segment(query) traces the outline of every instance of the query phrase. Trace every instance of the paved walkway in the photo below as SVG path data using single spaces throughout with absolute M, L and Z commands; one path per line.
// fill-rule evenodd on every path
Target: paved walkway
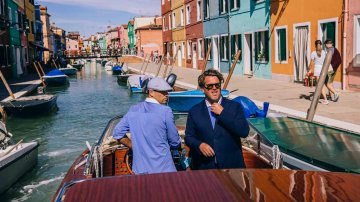
M 311 103 L 308 96 L 315 91 L 315 87 L 305 87 L 300 84 L 254 78 L 250 78 L 243 76 L 233 76 L 230 81 L 228 90 L 238 90 L 232 94 L 231 98 L 242 95 L 246 96 L 254 100 L 256 104 L 261 106 L 264 101 L 270 102 L 270 109 L 279 112 L 302 118 L 306 118 L 306 113 Z M 318 104 L 316 115 L 314 119 L 315 121 L 333 126 L 351 130 L 360 133 L 360 107 L 358 102 L 360 99 L 360 93 L 358 92 L 341 91 L 339 102 L 331 102 L 327 105 Z M 189 89 L 193 89 L 197 87 L 197 78 L 201 71 L 193 69 L 180 67 L 174 67 L 173 71 L 178 77 L 176 84 L 178 86 Z M 150 64 L 147 68 L 146 74 L 150 74 L 155 75 L 158 68 L 158 64 Z M 138 72 L 142 65 L 141 63 L 139 64 L 132 63 L 128 64 L 130 69 Z M 165 68 L 164 64 L 158 76 L 162 76 Z

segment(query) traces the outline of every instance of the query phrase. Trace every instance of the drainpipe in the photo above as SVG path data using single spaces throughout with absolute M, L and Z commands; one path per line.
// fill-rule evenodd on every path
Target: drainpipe
M 347 77 L 346 77 L 347 61 L 347 43 L 346 45 L 347 39 L 347 32 L 346 34 L 347 28 L 348 15 L 349 11 L 348 8 L 349 0 L 344 0 L 343 20 L 343 39 L 342 43 L 343 47 L 343 59 L 342 64 L 343 68 L 342 77 L 342 89 L 345 90 L 346 90 L 347 87 L 346 80 Z

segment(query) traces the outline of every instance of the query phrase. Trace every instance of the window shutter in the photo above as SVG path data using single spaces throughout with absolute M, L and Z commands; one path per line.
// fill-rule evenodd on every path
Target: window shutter
M 234 0 L 230 0 L 230 9 L 231 11 L 234 7 Z
M 239 61 L 243 60 L 242 59 L 242 38 L 240 34 L 238 36 L 238 49 L 241 50 L 239 58 Z
M 280 45 L 280 61 L 286 61 L 287 54 L 286 47 L 287 46 L 286 41 L 286 29 L 281 29 L 280 31 L 279 29 Z
M 231 35 L 231 60 L 235 59 L 234 58 L 235 52 L 236 52 L 235 47 L 235 43 L 236 43 L 235 39 L 235 35 Z
M 228 12 L 228 0 L 225 0 L 225 11 Z
M 204 0 L 203 3 L 203 7 L 204 19 L 206 19 L 207 15 L 207 8 L 206 10 L 207 6 L 207 0 Z
M 240 8 L 240 0 L 236 0 L 237 4 L 237 8 Z
M 259 35 L 258 37 L 259 33 L 260 32 L 255 32 L 255 54 L 256 62 L 258 60 L 259 50 L 260 43 L 259 40 Z
M 221 14 L 223 10 L 223 5 L 222 1 L 224 0 L 219 0 L 219 14 Z
M 324 40 L 329 39 L 331 39 L 333 42 L 334 47 L 335 47 L 336 41 L 336 33 L 335 33 L 336 31 L 335 22 L 330 22 L 326 24 L 326 30 L 327 36 L 325 37 L 328 37 Z
M 223 59 L 224 57 L 223 58 L 224 54 L 224 37 L 220 37 L 220 58 Z
M 269 31 L 265 31 L 265 38 L 264 36 L 265 40 L 265 50 L 264 50 L 266 61 L 269 61 L 269 41 L 270 43 L 269 36 Z

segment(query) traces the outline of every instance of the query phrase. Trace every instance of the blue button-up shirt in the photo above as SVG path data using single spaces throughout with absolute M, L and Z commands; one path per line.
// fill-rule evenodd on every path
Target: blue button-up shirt
M 176 169 L 171 156 L 170 147 L 175 148 L 180 146 L 181 140 L 175 124 L 172 111 L 168 106 L 161 105 L 154 99 L 148 97 L 145 101 L 131 107 L 128 112 L 115 127 L 112 135 L 114 139 L 120 139 L 124 137 L 126 133 L 130 131 L 131 135 L 133 156 L 133 162 L 132 169 L 135 174 L 170 172 L 175 172 Z
M 217 116 L 216 114 L 211 111 L 211 105 L 209 101 L 205 99 L 205 102 L 207 107 L 211 122 L 213 129 L 214 129 Z M 221 96 L 218 102 L 220 105 L 222 101 L 222 98 Z

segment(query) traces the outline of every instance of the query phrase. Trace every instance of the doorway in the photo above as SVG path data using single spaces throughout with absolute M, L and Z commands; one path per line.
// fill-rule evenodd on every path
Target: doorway
M 192 58 L 193 68 L 196 69 L 197 69 L 197 51 L 196 42 L 193 42 L 192 45 Z
M 252 34 L 245 34 L 244 37 L 245 37 L 244 50 L 244 74 L 251 75 L 253 74 L 253 62 L 252 45 Z
M 309 26 L 297 26 L 296 28 L 295 26 L 294 39 L 294 80 L 298 82 L 302 82 L 304 79 L 306 75 L 307 69 L 309 65 L 308 57 L 309 53 Z
M 177 50 L 178 65 L 180 68 L 182 65 L 182 50 L 180 45 Z

